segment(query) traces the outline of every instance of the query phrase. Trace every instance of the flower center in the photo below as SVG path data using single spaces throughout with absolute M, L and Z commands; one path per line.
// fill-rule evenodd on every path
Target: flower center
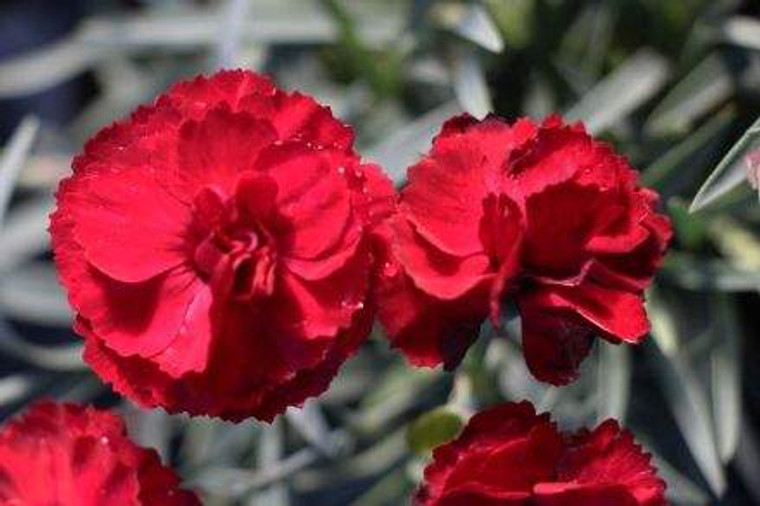
M 245 301 L 269 296 L 274 292 L 276 276 L 277 258 L 276 240 L 272 232 L 269 212 L 258 215 L 247 212 L 249 208 L 236 197 L 225 200 L 215 190 L 206 188 L 197 195 L 194 204 L 196 225 L 199 239 L 193 251 L 193 262 L 197 271 L 202 278 L 212 284 L 214 288 L 234 300 Z

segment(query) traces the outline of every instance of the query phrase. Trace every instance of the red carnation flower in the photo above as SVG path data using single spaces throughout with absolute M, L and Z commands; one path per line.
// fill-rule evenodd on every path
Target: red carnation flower
M 267 78 L 245 71 L 227 71 L 175 85 L 155 102 L 97 134 L 73 162 L 73 175 L 61 183 L 51 221 L 52 242 L 59 273 L 77 317 L 76 329 L 85 339 L 85 360 L 119 392 L 146 406 L 238 419 L 253 416 L 268 421 L 285 409 L 325 390 L 338 368 L 368 334 L 373 314 L 367 297 L 373 265 L 369 241 L 373 225 L 383 218 L 394 198 L 392 185 L 376 165 L 363 165 L 352 149 L 353 133 L 331 115 L 330 110 L 302 94 L 281 92 Z
M 141 448 L 128 439 L 123 422 L 116 415 L 77 405 L 37 402 L 22 416 L 8 423 L 0 432 L 0 504 L 34 506 L 101 506 L 106 504 L 115 506 L 146 505 L 187 506 L 201 504 L 192 492 L 178 490 L 179 480 L 172 470 L 162 466 L 159 456 L 154 450 Z
M 530 402 L 504 404 L 475 415 L 457 439 L 436 449 L 424 475 L 424 482 L 416 494 L 415 505 L 421 506 L 663 506 L 665 486 L 650 463 L 650 456 L 642 451 L 628 431 L 621 429 L 615 420 L 607 420 L 592 432 L 584 430 L 572 435 L 559 433 L 547 414 L 537 415 Z
M 558 385 L 576 379 L 579 365 L 589 351 L 595 335 L 613 342 L 638 343 L 649 330 L 641 296 L 661 263 L 671 232 L 669 220 L 656 212 L 657 196 L 653 191 L 638 186 L 635 171 L 608 146 L 591 138 L 580 125 L 568 126 L 555 116 L 538 125 L 524 118 L 511 125 L 493 116 L 481 122 L 463 115 L 447 122 L 434 142 L 431 152 L 408 171 L 408 183 L 402 192 L 398 210 L 385 234 L 388 245 L 380 317 L 391 339 L 415 364 L 433 366 L 443 362 L 449 367 L 456 365 L 488 315 L 497 320 L 503 300 L 514 299 L 521 315 L 524 352 L 529 366 L 535 377 Z

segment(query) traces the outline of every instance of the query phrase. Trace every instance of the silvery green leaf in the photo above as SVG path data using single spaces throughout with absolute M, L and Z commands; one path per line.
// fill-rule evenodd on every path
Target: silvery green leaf
M 162 457 L 163 461 L 168 461 L 172 430 L 172 421 L 170 416 L 164 411 L 160 409 L 148 410 L 144 410 L 128 403 L 124 406 L 123 415 L 129 429 L 129 436 L 142 446 L 155 449 Z
M 553 393 L 556 389 L 536 380 L 528 369 L 521 350 L 517 344 L 508 339 L 492 339 L 489 343 L 487 356 L 490 361 L 497 360 L 495 369 L 498 373 L 498 379 L 500 390 L 507 399 L 527 399 L 543 409 L 549 409 L 553 404 L 555 400 Z
M 659 91 L 667 81 L 669 71 L 667 62 L 662 56 L 648 50 L 640 50 L 587 92 L 577 103 L 564 114 L 569 121 L 582 120 L 591 133 L 599 133 L 621 121 Z
M 739 185 L 747 181 L 748 169 L 746 155 L 755 149 L 760 149 L 760 117 L 749 127 L 719 163 L 699 190 L 690 207 L 690 211 L 694 212 L 703 209 L 707 206 L 732 190 Z
M 632 377 L 631 362 L 628 348 L 623 345 L 613 345 L 603 341 L 599 346 L 598 377 L 597 383 L 599 390 L 597 420 L 600 422 L 608 418 L 612 418 L 624 421 L 627 411 L 630 394 L 630 385 Z
M 211 465 L 226 466 L 235 464 L 253 448 L 258 431 L 258 425 L 250 421 L 241 422 L 237 424 L 216 419 L 197 417 L 189 417 L 184 424 L 184 435 L 180 452 L 183 459 L 191 467 L 198 467 L 204 465 Z
M 330 433 L 330 428 L 319 403 L 316 400 L 312 399 L 305 402 L 301 408 L 291 407 L 285 412 L 285 418 L 289 423 L 304 439 L 307 443 L 316 448 L 322 453 L 329 457 L 335 457 L 339 452 L 345 442 L 339 433 Z
M 533 76 L 530 81 L 530 85 L 523 106 L 523 111 L 526 115 L 537 118 L 546 117 L 556 110 L 556 100 L 552 93 L 551 88 L 541 76 Z
M 685 172 L 691 175 L 700 168 L 699 163 L 689 163 L 703 155 L 707 148 L 720 147 L 724 136 L 738 116 L 733 108 L 725 108 L 714 114 L 711 118 L 680 142 L 674 145 L 647 167 L 642 174 L 642 181 L 648 186 L 653 186 L 662 190 L 666 186 L 666 182 L 674 179 L 683 180 Z
M 672 314 L 665 309 L 664 302 L 657 297 L 652 297 L 649 312 L 652 323 L 652 333 L 653 339 L 647 347 L 653 364 L 657 372 L 656 378 L 661 387 L 668 406 L 694 459 L 714 494 L 720 498 L 726 487 L 726 479 L 718 451 L 717 441 L 712 424 L 711 410 L 708 399 L 697 378 L 694 370 L 679 351 L 678 328 Z
M 723 38 L 726 42 L 747 48 L 753 50 L 760 50 L 760 22 L 755 18 L 748 16 L 734 16 L 725 21 L 722 27 L 722 34 Z
M 724 60 L 717 54 L 711 54 L 695 67 L 679 82 L 674 86 L 650 115 L 644 129 L 651 135 L 659 135 L 672 132 L 682 132 L 687 130 L 695 120 L 701 117 L 721 103 L 730 95 L 734 87 L 730 70 Z
M 726 487 L 726 479 L 718 452 L 717 443 L 712 426 L 711 412 L 707 397 L 701 387 L 693 370 L 680 356 L 667 356 L 656 350 L 654 360 L 658 372 L 657 377 L 669 407 L 696 463 L 714 493 L 720 498 Z
M 754 271 L 760 271 L 760 239 L 750 225 L 734 218 L 727 214 L 721 214 L 708 221 L 706 229 L 715 246 L 726 260 L 734 267 L 739 270 Z
M 18 402 L 33 391 L 37 382 L 32 375 L 20 374 L 16 374 L 0 378 L 0 406 L 4 406 L 13 403 Z
M 34 262 L 10 272 L 0 279 L 0 313 L 10 317 L 16 320 L 51 326 L 68 327 L 71 323 L 73 317 L 67 301 L 58 281 L 56 272 L 51 263 Z
M 404 365 L 400 364 L 389 369 L 362 399 L 358 410 L 351 415 L 351 423 L 357 431 L 364 433 L 374 433 L 389 425 L 393 419 L 413 407 L 425 390 L 430 388 L 439 383 L 443 372 L 434 370 L 410 369 Z
M 81 44 L 76 35 L 26 54 L 19 55 L 0 62 L 0 98 L 7 98 L 25 96 L 35 94 L 75 76 L 88 68 L 102 56 L 103 51 L 96 46 L 89 46 Z
M 46 197 L 36 198 L 17 206 L 7 217 L 4 224 L 0 230 L 0 274 L 4 274 L 12 270 L 31 257 L 44 251 L 49 246 L 49 238 L 46 230 L 48 225 L 49 215 L 53 208 L 52 198 Z
M 222 16 L 222 28 L 219 32 L 219 39 L 217 45 L 215 59 L 216 67 L 221 68 L 231 68 L 239 65 L 243 31 L 245 27 L 245 21 L 251 7 L 252 0 L 227 0 Z
M 702 260 L 685 253 L 671 252 L 665 262 L 664 275 L 673 280 L 677 285 L 690 290 L 716 290 L 726 292 L 752 292 L 760 289 L 760 272 L 754 269 L 746 269 L 732 264 L 724 260 Z
M 462 110 L 456 102 L 448 102 L 417 118 L 383 141 L 366 151 L 366 158 L 378 162 L 386 171 L 393 180 L 398 184 L 406 180 L 406 169 L 429 149 L 432 139 L 439 131 L 443 122 Z
M 712 404 L 720 455 L 723 462 L 728 463 L 734 455 L 738 446 L 742 413 L 740 338 L 737 322 L 738 318 L 732 301 L 724 294 L 716 293 L 713 297 L 711 308 L 716 343 L 711 352 L 710 360 L 711 370 Z
M 674 504 L 681 506 L 706 506 L 710 504 L 711 499 L 709 495 L 698 486 L 678 471 L 663 459 L 654 454 L 653 459 L 653 463 L 658 471 L 658 475 L 667 483 L 666 494 L 666 498 Z
M 14 357 L 38 368 L 54 371 L 66 371 L 71 372 L 84 370 L 87 368 L 81 358 L 82 350 L 82 344 L 78 342 L 73 344 L 45 345 L 39 345 L 25 340 L 4 320 L 0 318 L 0 351 L 4 354 Z
M 352 503 L 351 506 L 386 506 L 390 504 L 404 504 L 413 492 L 412 485 L 406 475 L 405 469 L 401 467 L 387 474 Z
M 65 385 L 55 393 L 55 398 L 62 402 L 70 402 L 82 404 L 90 403 L 100 395 L 102 395 L 106 388 L 100 379 L 98 379 L 95 375 L 88 373 L 73 376 L 74 380 Z
M 34 117 L 28 116 L 19 124 L 3 151 L 0 160 L 0 224 L 2 224 L 17 180 L 30 152 L 40 126 L 39 120 Z
M 304 448 L 263 469 L 256 471 L 248 469 L 213 466 L 204 467 L 189 481 L 208 493 L 227 498 L 238 498 L 252 491 L 264 488 L 286 479 L 291 476 L 316 462 L 319 456 L 312 448 Z
M 257 455 L 257 459 L 258 469 L 265 471 L 272 468 L 277 467 L 282 458 L 284 450 L 284 440 L 283 427 L 281 421 L 275 421 L 271 426 L 263 428 L 260 432 L 260 436 Z M 280 483 L 274 483 L 268 487 L 255 493 L 247 502 L 247 504 L 265 504 L 275 506 L 286 506 L 290 503 L 287 488 Z
M 504 42 L 499 31 L 486 8 L 477 2 L 464 6 L 453 4 L 443 4 L 437 13 L 442 24 L 458 35 L 492 52 L 499 53 L 504 49 Z
M 221 9 L 205 7 L 177 7 L 114 17 L 93 17 L 66 38 L 49 46 L 0 62 L 0 98 L 30 95 L 47 89 L 85 71 L 114 54 L 138 54 L 156 50 L 188 52 L 201 50 L 217 44 L 220 32 L 224 29 L 224 17 Z M 317 2 L 305 2 L 298 0 L 282 0 L 275 2 L 268 1 L 257 5 L 253 14 L 246 17 L 242 30 L 242 42 L 254 44 L 295 44 L 332 42 L 337 38 L 337 32 L 333 22 Z M 386 42 L 398 36 L 403 28 L 399 7 L 395 2 L 379 6 L 369 2 L 359 2 L 351 9 L 357 14 L 358 31 L 365 40 L 374 43 Z
M 463 110 L 478 118 L 482 118 L 492 111 L 493 107 L 483 68 L 476 52 L 470 49 L 460 49 L 453 50 L 451 69 L 452 78 L 455 94 Z

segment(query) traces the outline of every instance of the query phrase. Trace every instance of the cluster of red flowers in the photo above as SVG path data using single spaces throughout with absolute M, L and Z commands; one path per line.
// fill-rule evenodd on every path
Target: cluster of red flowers
M 446 121 L 429 154 L 408 170 L 408 183 L 398 195 L 380 167 L 363 162 L 353 148 L 353 131 L 310 97 L 282 91 L 266 78 L 246 71 L 227 71 L 175 85 L 155 102 L 98 133 L 73 162 L 73 174 L 61 183 L 50 228 L 56 265 L 76 316 L 75 329 L 85 340 L 84 360 L 116 391 L 144 406 L 238 420 L 252 416 L 267 421 L 325 390 L 343 362 L 359 348 L 377 316 L 391 341 L 414 365 L 456 367 L 488 317 L 497 326 L 506 304 L 515 304 L 521 316 L 523 350 L 530 369 L 538 379 L 559 385 L 574 380 L 597 335 L 614 343 L 638 343 L 649 330 L 641 296 L 661 263 L 671 233 L 668 220 L 656 211 L 657 194 L 638 185 L 636 172 L 606 144 L 593 140 L 580 125 L 566 125 L 556 116 L 539 123 L 523 118 L 512 124 L 493 116 L 481 121 L 466 115 Z M 509 405 L 477 415 L 460 439 L 438 450 L 417 499 L 419 505 L 554 504 L 618 504 L 645 506 L 664 505 L 663 486 L 630 435 L 610 421 L 591 433 L 564 436 L 528 405 Z M 40 473 L 39 483 L 57 479 L 75 488 L 81 479 L 117 499 L 109 504 L 139 504 L 143 494 L 169 494 L 177 480 L 163 471 L 148 480 L 145 469 L 159 467 L 157 458 L 124 440 L 122 426 L 107 414 L 46 404 L 7 428 L 0 447 L 8 462 L 44 447 L 57 471 Z M 9 470 L 0 469 L 0 498 L 31 495 Z M 88 504 L 98 498 L 73 498 L 71 489 L 52 491 L 60 504 Z M 102 432 L 112 445 L 92 446 Z M 179 504 L 193 503 L 189 495 L 177 494 Z M 114 443 L 128 449 L 114 457 Z

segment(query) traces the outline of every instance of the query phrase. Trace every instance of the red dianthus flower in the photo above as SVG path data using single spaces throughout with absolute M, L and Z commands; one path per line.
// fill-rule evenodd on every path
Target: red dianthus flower
M 456 365 L 488 315 L 497 320 L 503 300 L 514 300 L 521 315 L 523 347 L 528 365 L 536 378 L 556 384 L 568 383 L 577 376 L 578 366 L 589 351 L 595 335 L 613 342 L 638 343 L 649 330 L 641 296 L 661 263 L 671 232 L 669 220 L 656 212 L 657 194 L 638 185 L 636 172 L 608 146 L 591 138 L 580 125 L 568 126 L 555 116 L 538 125 L 524 118 L 511 125 L 493 116 L 480 122 L 466 115 L 449 120 L 433 143 L 432 151 L 408 171 L 408 185 L 402 190 L 398 211 L 384 231 L 387 247 L 380 317 L 393 343 L 417 365 Z
M 76 315 L 76 329 L 85 339 L 85 360 L 118 391 L 145 406 L 237 419 L 253 416 L 268 421 L 285 409 L 325 390 L 341 364 L 368 335 L 373 313 L 368 296 L 373 263 L 369 238 L 375 223 L 383 218 L 394 197 L 392 185 L 376 165 L 363 165 L 353 150 L 353 132 L 333 117 L 328 108 L 301 94 L 283 92 L 262 76 L 242 71 L 226 71 L 175 85 L 157 101 L 97 134 L 73 162 L 73 175 L 61 183 L 50 225 L 56 264 Z
M 664 496 L 665 486 L 650 463 L 650 456 L 642 451 L 628 431 L 621 429 L 616 421 L 608 420 L 591 432 L 584 430 L 574 434 L 559 433 L 547 414 L 537 415 L 529 402 L 503 404 L 475 415 L 457 439 L 436 449 L 424 475 L 424 482 L 414 497 L 416 506 L 662 506 L 666 504 Z
M 116 506 L 164 505 L 169 506 L 200 506 L 200 501 L 193 493 L 178 489 L 179 480 L 173 471 L 162 466 L 158 454 L 153 450 L 141 448 L 128 439 L 123 422 L 117 417 L 109 413 L 76 405 L 39 402 L 31 407 L 24 415 L 10 422 L 0 430 L 0 504 L 34 506 L 101 506 L 106 504 Z

